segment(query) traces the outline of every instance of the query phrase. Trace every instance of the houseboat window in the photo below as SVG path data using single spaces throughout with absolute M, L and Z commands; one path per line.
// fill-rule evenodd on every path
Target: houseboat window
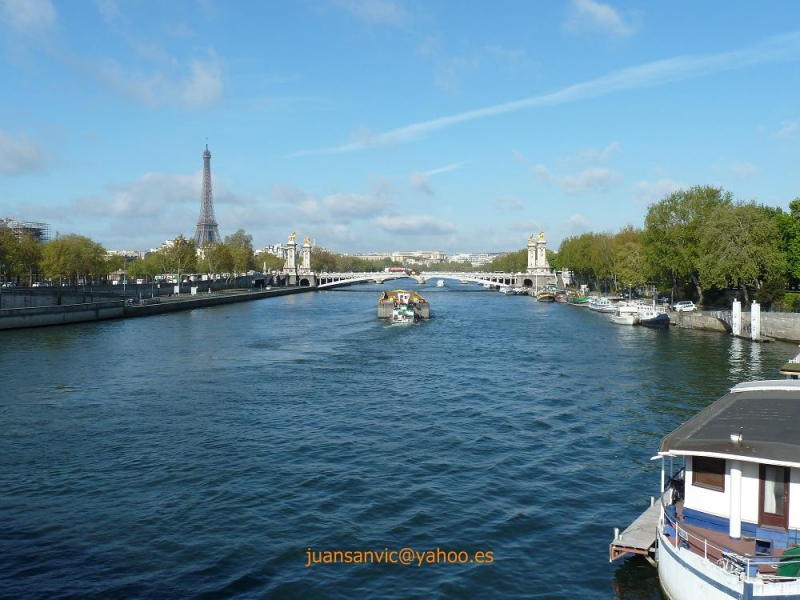
M 692 458 L 692 481 L 693 485 L 724 492 L 725 488 L 725 459 L 696 456 Z
M 785 498 L 784 471 L 782 467 L 769 466 L 765 466 L 764 489 L 764 512 L 777 515 L 784 515 L 785 507 Z

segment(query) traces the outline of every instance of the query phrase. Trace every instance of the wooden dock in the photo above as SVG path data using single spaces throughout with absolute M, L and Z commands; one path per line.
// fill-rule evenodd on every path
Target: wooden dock
M 637 519 L 612 541 L 609 548 L 611 562 L 628 554 L 638 554 L 649 558 L 653 552 L 656 540 L 656 534 L 661 507 L 659 502 L 652 502 L 651 506 L 644 511 Z

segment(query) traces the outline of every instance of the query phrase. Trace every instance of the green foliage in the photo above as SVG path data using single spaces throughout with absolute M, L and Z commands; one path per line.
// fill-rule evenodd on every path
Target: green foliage
M 460 262 L 450 262 L 436 263 L 424 267 L 424 271 L 435 272 L 459 272 L 463 273 L 472 272 L 475 270 L 470 262 L 466 261 Z
M 495 258 L 488 264 L 480 269 L 485 272 L 508 272 L 512 273 L 523 272 L 527 269 L 527 259 L 528 253 L 527 249 L 522 249 L 517 251 L 504 254 Z
M 796 198 L 789 203 L 790 213 L 786 214 L 782 212 L 778 212 L 774 217 L 775 222 L 780 236 L 779 243 L 779 249 L 784 253 L 787 263 L 787 275 L 791 282 L 795 284 L 800 281 L 800 198 Z
M 378 272 L 383 271 L 386 266 L 403 266 L 396 263 L 390 263 L 385 265 L 385 261 L 374 261 L 351 256 L 333 253 L 327 250 L 322 249 L 312 248 L 311 255 L 311 269 L 317 272 Z
M 780 234 L 776 221 L 754 203 L 744 204 L 740 203 L 735 205 L 719 205 L 700 231 L 697 265 L 699 279 L 704 287 L 714 286 L 719 288 L 734 287 L 743 288 L 747 300 L 747 286 L 758 289 L 763 281 L 780 282 L 782 296 L 783 278 L 786 268 L 785 255 L 779 250 Z M 774 293 L 767 297 L 772 298 Z
M 731 194 L 720 189 L 709 186 L 696 186 L 686 190 L 680 190 L 671 194 L 655 204 L 650 206 L 646 215 L 643 240 L 645 256 L 652 273 L 659 277 L 670 279 L 675 287 L 680 278 L 690 278 L 694 284 L 701 303 L 702 303 L 702 286 L 699 279 L 699 263 L 702 253 L 700 244 L 703 228 L 712 223 L 712 215 L 717 208 L 732 205 Z
M 171 246 L 159 250 L 156 254 L 160 254 L 162 267 L 166 273 L 174 273 L 180 276 L 183 274 L 196 272 L 197 268 L 197 261 L 196 248 L 194 239 L 187 239 L 180 235 L 173 242 Z
M 242 273 L 246 272 L 254 267 L 254 253 L 252 241 L 252 235 L 246 234 L 244 230 L 240 229 L 233 234 L 225 237 L 225 245 L 229 247 L 233 264 L 230 270 L 237 273 Z
M 284 259 L 271 253 L 261 253 L 255 261 L 257 263 L 255 267 L 263 269 L 266 271 L 283 269 L 284 263 Z M 312 264 L 313 262 L 313 249 L 312 251 Z
M 95 280 L 107 274 L 106 252 L 103 246 L 86 237 L 71 234 L 64 236 L 58 236 L 53 240 L 45 244 L 42 249 L 41 268 L 45 275 L 52 279 L 67 280 L 76 285 L 81 278 L 85 282 Z
M 782 309 L 786 307 L 785 298 L 785 282 L 781 279 L 770 279 L 765 282 L 758 291 L 755 299 L 762 307 L 769 308 L 778 308 Z

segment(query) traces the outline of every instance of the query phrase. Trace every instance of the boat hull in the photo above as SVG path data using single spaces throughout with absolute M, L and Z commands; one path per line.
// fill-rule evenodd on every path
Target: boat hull
M 633 314 L 626 314 L 612 314 L 610 318 L 611 321 L 617 324 L 624 325 L 636 325 L 638 321 L 638 317 Z
M 664 314 L 660 314 L 649 318 L 640 318 L 640 324 L 644 326 L 656 328 L 667 328 L 670 324 L 670 320 L 668 315 Z
M 658 571 L 660 583 L 666 597 L 672 600 L 746 600 L 786 600 L 800 598 L 800 584 L 797 580 L 764 584 L 757 579 L 741 580 L 739 576 L 725 571 L 701 556 L 682 546 L 673 546 L 673 540 L 658 531 Z

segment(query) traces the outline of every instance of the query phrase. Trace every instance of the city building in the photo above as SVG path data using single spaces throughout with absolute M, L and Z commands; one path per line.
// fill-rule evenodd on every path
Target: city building
M 50 233 L 49 224 L 38 222 L 24 221 L 8 218 L 0 218 L 0 227 L 7 227 L 13 230 L 17 237 L 21 237 L 25 235 L 31 235 L 41 242 L 46 242 L 50 240 Z

